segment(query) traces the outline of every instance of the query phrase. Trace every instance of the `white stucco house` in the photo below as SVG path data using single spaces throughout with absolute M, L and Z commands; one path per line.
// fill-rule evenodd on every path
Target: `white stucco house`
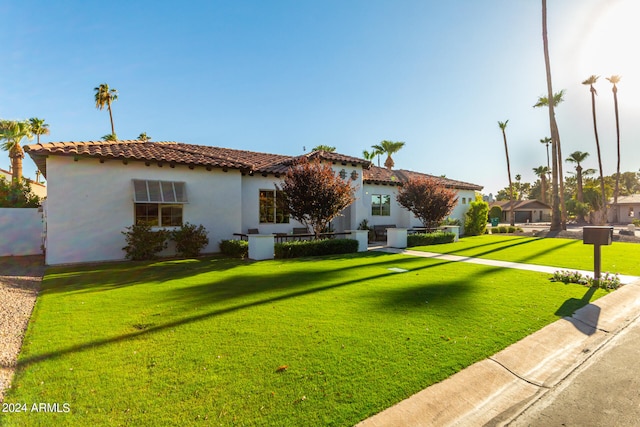
M 184 223 L 201 224 L 208 230 L 210 243 L 204 252 L 217 252 L 220 240 L 235 238 L 233 233 L 246 233 L 250 229 L 258 229 L 261 234 L 288 233 L 301 225 L 287 215 L 280 205 L 280 197 L 276 184 L 298 157 L 173 142 L 148 142 L 130 140 L 122 141 L 63 142 L 29 145 L 24 148 L 47 179 L 48 198 L 45 205 L 46 261 L 48 265 L 124 259 L 125 240 L 121 232 L 138 221 L 149 221 L 159 227 L 175 227 Z M 398 227 L 420 226 L 419 221 L 395 202 L 397 187 L 412 175 L 423 175 L 416 172 L 378 168 L 363 159 L 335 153 L 318 151 L 303 156 L 331 163 L 335 172 L 354 185 L 356 200 L 333 224 L 334 231 L 355 230 L 363 219 L 367 219 L 370 225 L 394 224 Z M 474 184 L 443 178 L 445 185 L 458 191 L 458 203 L 450 217 L 463 219 L 469 204 L 482 187 Z
M 631 195 L 618 197 L 617 207 L 613 205 L 613 199 L 609 199 L 608 220 L 610 224 L 614 222 L 615 209 L 618 209 L 618 223 L 623 224 L 630 224 L 635 220 L 640 220 L 640 194 L 633 194 Z

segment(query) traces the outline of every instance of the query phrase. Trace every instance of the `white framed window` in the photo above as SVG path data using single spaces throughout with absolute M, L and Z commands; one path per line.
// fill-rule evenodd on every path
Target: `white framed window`
M 183 223 L 183 204 L 188 202 L 185 185 L 183 182 L 148 180 L 141 180 L 133 179 L 134 193 L 134 222 L 136 225 L 145 224 L 152 226 L 181 226 Z
M 391 200 L 390 195 L 372 194 L 372 205 L 371 209 L 372 216 L 390 216 Z
M 290 217 L 283 192 L 279 190 L 259 190 L 259 219 L 260 223 L 290 223 Z

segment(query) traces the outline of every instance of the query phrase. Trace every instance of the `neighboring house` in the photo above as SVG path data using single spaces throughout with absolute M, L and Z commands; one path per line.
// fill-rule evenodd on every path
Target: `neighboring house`
M 31 186 L 32 193 L 43 199 L 47 196 L 47 190 L 45 185 L 41 183 L 30 180 L 32 179 L 27 179 Z M 12 179 L 12 175 L 11 171 L 3 170 L 5 169 L 0 168 L 0 176 L 4 177 L 9 183 Z
M 633 194 L 635 195 L 623 196 L 618 196 L 618 222 L 622 224 L 630 224 L 635 219 L 640 221 L 640 194 Z M 613 199 L 609 199 L 608 219 L 609 223 L 613 222 L 615 206 L 613 206 Z
M 208 230 L 210 243 L 204 252 L 217 252 L 220 240 L 234 238 L 234 233 L 247 233 L 249 229 L 258 229 L 261 234 L 290 233 L 301 224 L 289 217 L 281 204 L 281 195 L 276 186 L 289 168 L 300 157 L 330 162 L 335 172 L 354 185 L 356 201 L 333 222 L 334 231 L 355 230 L 364 218 L 371 224 L 392 224 L 402 228 L 421 225 L 412 215 L 396 203 L 395 196 L 399 184 L 409 176 L 422 174 L 406 171 L 390 171 L 372 166 L 367 160 L 335 153 L 320 151 L 297 157 L 224 148 L 169 142 L 118 141 L 114 142 L 97 141 L 37 144 L 26 146 L 25 150 L 47 179 L 48 197 L 45 206 L 46 228 L 46 264 L 55 264 L 113 260 L 123 260 L 125 241 L 121 232 L 134 223 L 145 221 L 161 227 L 175 227 L 184 223 L 201 224 Z M 446 185 L 458 191 L 458 203 L 451 216 L 463 220 L 468 204 L 483 187 L 443 178 Z
M 525 200 L 521 201 L 514 201 L 513 209 L 515 217 L 515 223 L 528 223 L 547 222 L 551 221 L 551 206 L 538 200 Z M 510 222 L 510 201 L 495 201 L 490 203 L 489 207 L 499 206 L 502 210 L 502 215 L 501 222 Z

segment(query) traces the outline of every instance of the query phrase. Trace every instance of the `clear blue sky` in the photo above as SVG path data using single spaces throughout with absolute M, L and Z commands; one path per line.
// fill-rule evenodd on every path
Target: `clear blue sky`
M 409 169 L 476 183 L 493 193 L 507 185 L 505 154 L 498 121 L 509 120 L 507 131 L 513 174 L 521 174 L 524 181 L 535 181 L 532 168 L 546 164 L 545 147 L 538 141 L 549 134 L 547 110 L 531 108 L 539 96 L 547 93 L 541 35 L 541 0 L 450 0 L 286 0 L 168 2 L 164 1 L 9 1 L 0 1 L 2 60 L 0 71 L 0 119 L 44 118 L 52 131 L 42 142 L 98 140 L 110 132 L 108 112 L 95 109 L 93 88 L 104 82 L 120 92 L 113 106 L 115 129 L 120 139 L 134 139 L 144 131 L 156 141 L 173 141 L 295 155 L 318 144 L 335 145 L 340 153 L 361 156 L 363 150 L 385 139 L 406 142 L 405 148 L 395 156 L 396 168 Z M 640 37 L 640 3 L 635 0 L 548 0 L 549 32 L 554 90 L 566 89 L 566 96 L 557 113 L 564 157 L 576 150 L 591 152 L 585 167 L 597 167 L 588 88 L 580 84 L 591 74 L 599 75 L 597 111 L 605 174 L 615 173 L 615 128 L 611 85 L 604 77 L 622 75 L 619 91 L 623 152 L 622 169 L 636 171 L 640 166 L 640 83 L 640 61 L 635 47 Z M 27 156 L 24 167 L 26 176 L 35 176 L 35 164 Z M 9 169 L 8 156 L 0 153 L 0 168 Z

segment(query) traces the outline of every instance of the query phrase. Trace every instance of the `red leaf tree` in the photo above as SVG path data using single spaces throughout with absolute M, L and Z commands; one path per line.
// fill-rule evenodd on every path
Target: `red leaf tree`
M 355 189 L 346 181 L 337 176 L 330 165 L 315 161 L 310 162 L 304 157 L 289 169 L 284 177 L 281 189 L 285 194 L 285 200 L 291 217 L 299 221 L 307 227 L 312 229 L 316 238 L 327 228 L 331 220 L 338 216 L 340 212 L 356 200 L 354 196 Z
M 435 228 L 441 220 L 445 218 L 452 210 L 456 204 L 458 199 L 456 191 L 446 187 L 440 179 L 429 177 L 415 177 L 410 179 L 399 188 L 396 199 L 399 204 L 414 214 L 423 224 L 428 229 Z

